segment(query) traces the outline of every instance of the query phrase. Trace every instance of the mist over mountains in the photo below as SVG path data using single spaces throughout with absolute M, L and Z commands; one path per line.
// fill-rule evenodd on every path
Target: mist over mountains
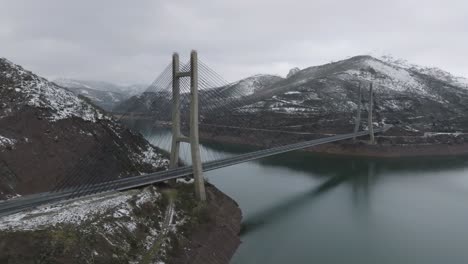
M 107 111 L 112 111 L 116 104 L 118 104 L 132 96 L 140 94 L 147 88 L 147 85 L 140 84 L 128 85 L 119 85 L 102 81 L 96 81 L 78 80 L 62 78 L 54 80 L 54 83 L 71 91 L 75 94 L 89 98 L 93 103 Z

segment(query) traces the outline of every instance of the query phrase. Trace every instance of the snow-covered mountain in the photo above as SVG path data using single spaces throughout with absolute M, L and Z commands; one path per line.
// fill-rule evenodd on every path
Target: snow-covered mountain
M 443 71 L 428 70 L 422 67 L 404 67 L 399 64 L 381 60 L 368 56 L 357 56 L 345 60 L 318 66 L 310 67 L 299 71 L 295 70 L 288 78 L 275 82 L 260 90 L 253 89 L 254 93 L 238 100 L 245 105 L 231 110 L 234 114 L 232 118 L 226 118 L 225 112 L 217 121 L 242 122 L 246 119 L 251 119 L 249 125 L 263 128 L 288 129 L 292 128 L 303 131 L 330 133 L 352 131 L 358 103 L 359 85 L 363 86 L 363 115 L 367 115 L 367 110 L 369 84 L 372 82 L 374 86 L 376 119 L 374 121 L 381 125 L 386 124 L 392 124 L 406 132 L 443 131 L 449 131 L 468 130 L 468 90 L 461 82 L 463 78 L 455 78 L 448 74 L 435 74 Z M 235 118 L 242 113 L 242 119 Z M 216 118 L 215 110 L 212 117 Z M 365 127 L 367 122 L 363 121 Z
M 55 83 L 63 87 L 75 89 L 78 89 L 82 88 L 95 90 L 102 91 L 107 91 L 119 93 L 131 96 L 144 92 L 148 86 L 142 84 L 124 85 L 120 85 L 108 82 L 100 81 L 79 80 L 63 78 L 58 79 L 54 80 Z
M 56 79 L 54 82 L 60 86 L 66 88 L 76 94 L 86 97 L 91 100 L 91 102 L 107 111 L 112 111 L 114 107 L 132 96 L 141 94 L 146 90 L 147 86 L 138 84 L 125 86 L 99 81 L 88 81 L 68 79 L 61 78 L 63 79 Z
M 279 76 L 271 75 L 256 75 L 241 80 L 228 85 L 220 89 L 221 94 L 224 94 L 225 96 L 238 97 L 248 96 L 257 93 L 279 81 L 285 79 Z
M 112 112 L 112 111 L 116 105 L 129 98 L 129 96 L 121 93 L 108 91 L 103 91 L 86 88 L 65 88 L 72 92 L 76 95 L 82 96 L 87 98 L 94 104 L 100 107 L 108 112 Z
M 13 195 L 31 193 L 50 190 L 53 186 L 69 177 L 78 177 L 78 171 L 83 181 L 94 176 L 96 181 L 164 169 L 168 163 L 160 151 L 152 146 L 139 135 L 135 135 L 114 121 L 101 110 L 69 91 L 5 59 L 0 58 L 0 175 L 0 199 Z
M 405 60 L 401 59 L 396 59 L 391 56 L 383 56 L 382 61 L 411 71 L 415 71 L 432 77 L 437 79 L 442 80 L 456 86 L 468 89 L 468 79 L 464 77 L 455 76 L 448 72 L 436 67 L 426 67 L 414 64 L 412 64 Z

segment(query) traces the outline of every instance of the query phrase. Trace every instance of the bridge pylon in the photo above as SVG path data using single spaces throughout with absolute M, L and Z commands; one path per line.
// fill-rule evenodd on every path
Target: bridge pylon
M 197 52 L 193 50 L 190 57 L 190 72 L 180 72 L 179 54 L 174 53 L 172 59 L 172 143 L 170 161 L 170 168 L 176 168 L 179 163 L 180 143 L 185 142 L 190 144 L 192 164 L 196 197 L 201 201 L 206 201 L 206 196 L 200 152 L 199 137 L 199 112 L 198 89 L 198 59 Z M 181 134 L 180 124 L 181 120 L 180 115 L 180 78 L 184 77 L 190 77 L 190 133 L 189 137 L 186 137 Z

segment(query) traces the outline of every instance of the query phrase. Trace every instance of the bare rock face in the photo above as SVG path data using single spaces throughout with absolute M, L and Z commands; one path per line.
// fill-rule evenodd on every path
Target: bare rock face
M 301 70 L 297 67 L 293 68 L 292 68 L 287 75 L 287 77 L 285 78 L 289 78 L 300 71 Z
M 163 152 L 151 145 L 140 135 L 133 134 L 92 104 L 85 98 L 79 97 L 67 90 L 38 76 L 3 58 L 0 61 L 0 171 L 3 175 L 0 179 L 0 199 L 50 190 L 56 186 L 66 182 L 75 184 L 90 183 L 151 172 L 167 168 L 168 161 Z

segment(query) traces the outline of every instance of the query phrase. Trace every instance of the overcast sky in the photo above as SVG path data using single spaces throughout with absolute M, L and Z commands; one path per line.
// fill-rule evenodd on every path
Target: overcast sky
M 185 1 L 171 0 L 106 1 L 90 0 L 71 1 L 61 0 L 0 0 L 0 55 L 48 78 L 65 77 L 126 83 L 150 83 L 170 61 L 172 52 L 177 51 L 182 55 L 188 55 L 191 49 L 197 49 L 201 58 L 229 81 L 260 73 L 286 75 L 290 68 L 312 66 L 342 59 L 359 54 L 392 55 L 421 65 L 436 66 L 458 75 L 468 77 L 468 1 L 400 0 L 339 0 L 260 0 L 189 0 Z

